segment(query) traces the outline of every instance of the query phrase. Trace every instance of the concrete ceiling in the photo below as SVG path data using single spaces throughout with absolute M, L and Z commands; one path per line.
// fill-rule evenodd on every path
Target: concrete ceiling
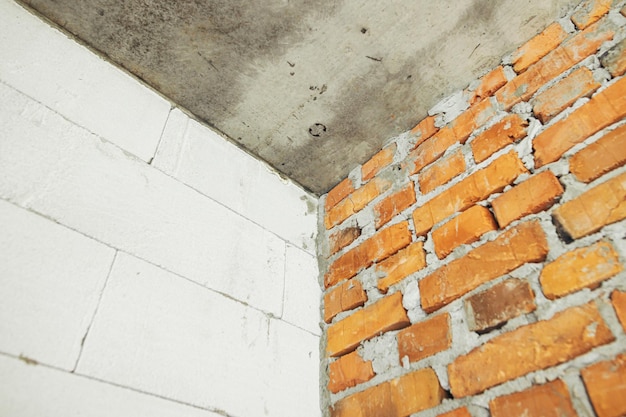
M 318 195 L 324 193 L 346 176 L 352 168 L 368 159 L 390 138 L 410 129 L 442 98 L 462 88 L 498 64 L 503 56 L 540 31 L 580 0 L 357 0 L 347 1 L 299 0 L 267 0 L 260 2 L 233 0 L 81 0 L 22 0 L 25 4 L 74 35 L 111 60 L 132 73 L 251 153 L 268 162 L 277 170 Z

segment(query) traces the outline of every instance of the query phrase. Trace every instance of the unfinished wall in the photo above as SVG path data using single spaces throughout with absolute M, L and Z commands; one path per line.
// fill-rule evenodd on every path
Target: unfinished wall
M 315 254 L 317 200 L 184 114 L 155 93 L 8 0 L 0 0 L 0 282 L 0 416 L 131 415 L 176 416 L 319 416 L 319 292 Z
M 332 417 L 444 416 L 448 417 L 577 416 L 616 417 L 626 415 L 626 244 L 626 77 L 626 9 L 623 2 L 586 1 L 570 15 L 558 21 L 503 60 L 503 65 L 438 105 L 410 132 L 395 139 L 322 198 L 319 244 L 324 289 L 323 313 L 325 322 L 322 365 L 327 375 L 325 402 Z

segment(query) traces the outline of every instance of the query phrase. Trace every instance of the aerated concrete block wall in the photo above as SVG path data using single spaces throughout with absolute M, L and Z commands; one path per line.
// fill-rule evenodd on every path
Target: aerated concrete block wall
M 581 416 L 617 417 L 626 415 L 626 172 L 626 9 L 623 2 L 588 0 L 504 59 L 502 65 L 440 104 L 411 131 L 396 138 L 321 199 L 319 246 L 324 293 L 322 359 L 325 412 L 334 417 L 444 417 Z
M 319 414 L 319 291 L 315 244 L 317 199 L 271 172 L 265 165 L 247 155 L 133 79 L 9 0 L 0 2 L 0 416 L 315 416 Z

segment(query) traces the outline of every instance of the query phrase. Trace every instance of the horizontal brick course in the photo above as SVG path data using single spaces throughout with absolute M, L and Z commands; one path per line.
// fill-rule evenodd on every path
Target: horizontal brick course
M 374 177 L 380 170 L 389 165 L 393 160 L 394 155 L 396 150 L 396 144 L 394 143 L 389 146 L 383 149 L 372 157 L 370 160 L 363 164 L 361 169 L 362 173 L 361 176 L 363 181 L 367 181 Z
M 526 128 L 529 123 L 518 115 L 514 114 L 505 117 L 505 118 L 479 135 L 471 142 L 471 146 L 475 161 L 479 163 L 489 158 L 492 154 L 510 144 L 526 136 Z
M 334 362 L 330 363 L 329 368 L 329 379 L 328 388 L 331 392 L 336 393 L 357 385 L 368 381 L 374 377 L 374 373 L 371 361 L 366 361 L 361 358 L 357 352 L 352 352 L 338 359 Z
M 578 29 L 584 29 L 598 20 L 610 10 L 612 2 L 612 0 L 586 0 L 581 3 L 578 10 L 573 14 L 571 19 Z
M 445 313 L 415 324 L 399 332 L 397 336 L 399 351 L 399 356 L 401 361 L 406 355 L 410 362 L 415 362 L 445 350 L 451 346 L 452 341 L 452 337 L 450 329 L 450 319 L 449 314 Z
M 426 194 L 438 187 L 446 183 L 453 178 L 465 171 L 466 167 L 465 159 L 463 154 L 460 150 L 450 156 L 437 162 L 422 172 L 419 177 L 420 190 L 422 194 Z
M 416 137 L 416 142 L 413 148 L 415 148 L 435 134 L 439 129 L 435 125 L 435 116 L 428 116 L 418 123 L 410 132 L 410 133 Z
M 598 178 L 608 172 L 626 163 L 626 131 L 626 124 L 610 132 L 595 142 L 589 145 L 571 157 L 569 162 L 570 170 L 579 180 L 588 183 Z
M 327 324 L 338 314 L 364 305 L 367 300 L 367 296 L 362 286 L 361 282 L 356 279 L 352 279 L 326 293 L 324 297 L 324 319 Z
M 413 182 L 409 182 L 404 188 L 379 202 L 374 208 L 375 222 L 375 228 L 378 229 L 387 223 L 395 216 L 417 202 Z
M 349 227 L 338 231 L 330 235 L 329 240 L 329 255 L 332 255 L 336 253 L 340 250 L 349 245 L 361 235 L 361 229 L 358 227 Z
M 470 93 L 469 102 L 472 105 L 485 99 L 491 96 L 501 87 L 506 84 L 507 80 L 503 66 L 498 66 L 480 79 L 480 83 L 476 89 Z
M 531 65 L 535 63 L 554 49 L 567 37 L 567 33 L 559 23 L 553 23 L 540 33 L 515 51 L 512 57 L 513 67 L 516 72 L 520 73 L 524 71 Z
M 610 361 L 607 361 L 596 364 L 582 370 L 581 374 L 588 393 L 596 413 L 597 417 L 620 417 L 626 415 L 626 372 L 626 355 L 623 354 Z
M 330 229 L 335 226 L 341 223 L 354 214 L 360 211 L 369 203 L 391 187 L 391 182 L 381 178 L 375 178 L 345 198 L 334 207 L 327 211 L 324 221 L 326 229 Z
M 579 417 L 573 407 L 567 386 L 562 380 L 556 380 L 539 386 L 535 386 L 524 391 L 497 398 L 491 401 L 489 406 L 492 417 L 510 417 L 514 416 L 535 417 Z
M 352 180 L 348 178 L 346 178 L 329 191 L 326 197 L 325 206 L 326 212 L 336 205 L 355 190 Z
M 381 292 L 386 293 L 389 287 L 401 281 L 408 276 L 422 269 L 426 266 L 426 255 L 423 246 L 423 242 L 416 242 L 401 250 L 396 254 L 381 262 L 376 266 L 376 270 L 378 277 L 382 274 L 385 276 L 378 280 L 377 287 Z

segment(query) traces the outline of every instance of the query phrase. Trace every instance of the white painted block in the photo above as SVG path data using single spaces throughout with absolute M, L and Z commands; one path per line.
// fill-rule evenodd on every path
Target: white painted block
M 42 366 L 28 365 L 17 359 L 0 355 L 0 375 L 2 375 L 2 389 L 0 389 L 0 415 L 5 416 L 36 417 L 106 417 L 117 416 L 122 417 L 133 416 L 168 417 L 219 417 L 219 414 L 166 400 L 156 397 Z
M 31 14 L 10 0 L 0 0 L 0 81 L 8 84 L 63 115 L 70 120 L 148 162 L 153 157 L 170 108 L 170 103 L 131 77 Z
M 266 228 L 291 243 L 311 253 L 315 253 L 315 236 L 317 228 L 317 199 L 289 181 L 281 179 L 276 173 L 270 171 L 266 165 L 247 154 L 208 128 L 191 119 L 179 110 L 175 109 L 171 112 L 153 165 L 174 177 Z
M 273 234 L 161 172 L 127 155 L 118 148 L 89 133 L 9 87 L 0 84 L 1 109 L 0 116 L 0 197 L 45 215 L 71 228 L 184 276 L 210 288 L 220 291 L 262 310 L 281 316 L 284 281 L 285 242 Z
M 321 320 L 320 313 L 321 298 L 322 294 L 318 281 L 318 270 L 317 259 L 313 256 L 294 246 L 287 245 L 286 260 L 285 286 L 284 307 L 282 318 L 286 321 L 311 332 L 317 335 L 321 333 L 319 324 Z
M 0 351 L 18 356 L 23 356 L 70 371 L 75 366 L 81 347 L 81 343 L 93 316 L 114 256 L 114 250 L 68 229 L 4 201 L 0 200 L 0 288 Z

